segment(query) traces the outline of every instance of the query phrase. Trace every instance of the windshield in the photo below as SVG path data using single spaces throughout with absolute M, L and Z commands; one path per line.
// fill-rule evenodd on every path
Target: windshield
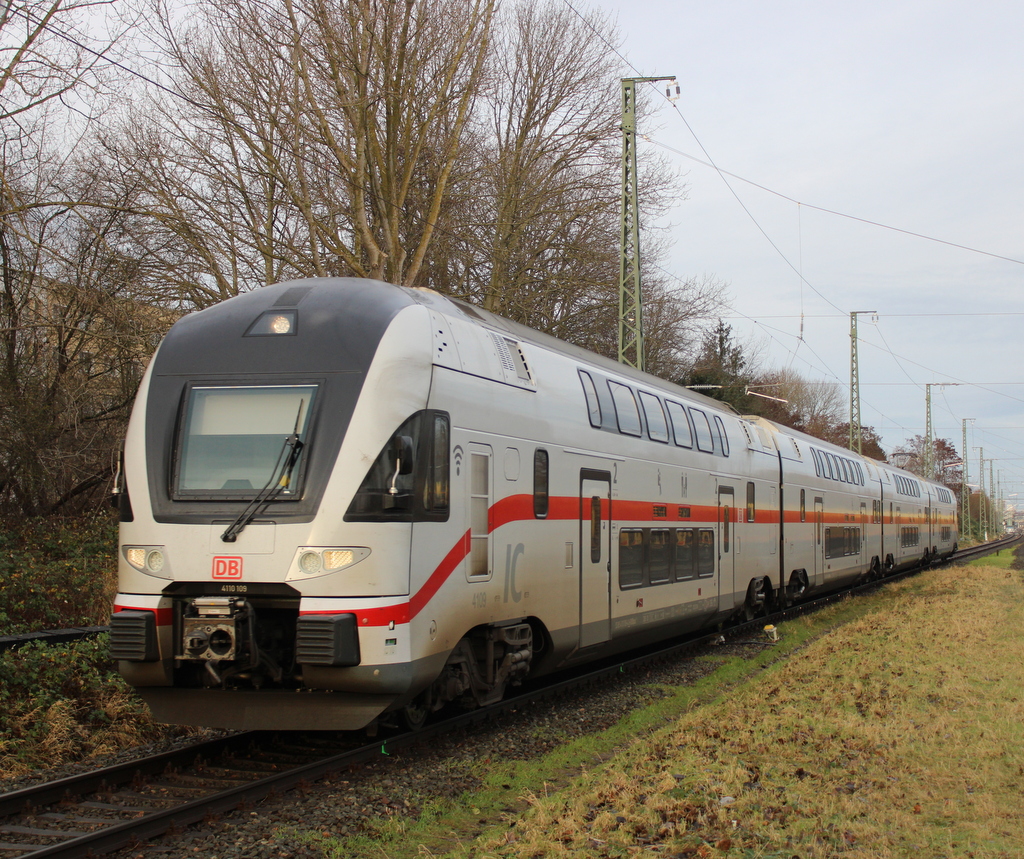
M 174 488 L 175 497 L 222 499 L 253 497 L 270 481 L 279 477 L 274 470 L 280 466 L 286 442 L 294 432 L 304 443 L 317 385 L 276 385 L 272 386 L 206 387 L 194 386 L 189 393 L 179 446 Z M 294 467 L 289 485 L 279 493 L 279 497 L 298 497 L 301 493 L 301 452 Z

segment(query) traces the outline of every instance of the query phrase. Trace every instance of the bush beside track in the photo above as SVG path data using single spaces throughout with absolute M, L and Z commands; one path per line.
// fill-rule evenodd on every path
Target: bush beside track
M 54 629 L 107 624 L 117 584 L 117 516 L 105 512 L 97 516 L 61 519 L 49 518 L 31 519 L 0 530 L 0 592 L 4 595 L 0 607 L 0 636 Z
M 166 727 L 154 725 L 146 709 L 110 664 L 107 635 L 56 645 L 34 641 L 0 654 L 0 778 L 22 775 L 36 767 L 57 765 L 135 745 L 166 735 Z M 0 533 L 0 636 L 107 623 L 116 583 L 117 520 L 112 514 L 72 519 L 33 519 Z

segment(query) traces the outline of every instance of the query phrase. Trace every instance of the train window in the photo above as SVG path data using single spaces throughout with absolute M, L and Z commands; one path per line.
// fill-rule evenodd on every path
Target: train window
M 600 404 L 595 384 L 590 374 L 582 370 L 579 370 L 579 375 L 583 388 L 588 409 L 590 424 L 594 427 L 600 427 L 602 424 L 602 416 Z
M 629 387 L 609 380 L 609 388 L 611 392 L 616 414 L 618 428 L 621 433 L 633 436 L 640 436 L 642 432 L 639 412 L 633 391 Z
M 835 455 L 830 453 L 826 453 L 826 461 L 828 468 L 828 476 L 834 480 L 840 480 L 840 469 Z
M 820 454 L 815 448 L 810 448 L 814 464 L 816 476 L 821 477 L 822 475 L 821 462 L 820 464 L 819 458 Z
M 714 576 L 715 570 L 715 556 L 714 533 L 713 529 L 699 529 L 698 534 L 697 561 L 697 573 L 699 577 L 707 577 Z
M 435 414 L 431 452 L 431 460 L 429 464 L 430 478 L 425 482 L 426 490 L 424 494 L 424 509 L 434 511 L 447 511 L 449 504 L 450 461 L 449 430 L 449 418 L 447 414 Z
M 490 460 L 489 454 L 472 452 L 470 456 L 470 525 L 471 547 L 469 576 L 474 577 L 485 577 L 489 575 L 489 528 L 488 515 L 490 503 L 490 491 L 489 482 Z
M 731 513 L 732 509 L 729 505 L 722 506 L 722 552 L 727 554 L 730 550 L 730 543 Z
M 728 438 L 723 421 L 717 414 L 714 418 L 716 429 L 718 433 L 721 449 L 724 456 L 728 457 L 730 453 L 730 450 Z
M 591 563 L 599 563 L 601 560 L 602 546 L 602 523 L 601 500 L 600 496 L 592 496 L 590 511 L 591 527 L 590 531 L 591 535 L 591 544 L 590 549 L 591 559 Z
M 863 467 L 859 462 L 855 464 L 859 480 L 859 485 L 863 486 L 866 485 L 866 481 Z
M 754 522 L 756 518 L 755 493 L 755 485 L 752 481 L 747 483 L 746 498 L 746 522 Z
M 859 546 L 860 542 L 859 529 L 850 527 L 831 527 L 825 529 L 825 558 L 835 558 L 859 554 Z
M 188 390 L 177 443 L 172 489 L 174 499 L 247 500 L 255 498 L 266 487 L 268 491 L 287 475 L 289 479 L 274 496 L 281 500 L 300 497 L 304 470 L 303 447 L 309 443 L 310 419 L 319 386 L 275 384 L 240 386 L 191 386 Z
M 447 413 L 425 409 L 410 417 L 393 433 L 369 469 L 353 498 L 344 516 L 345 521 L 448 521 L 450 502 L 450 420 Z M 411 462 L 401 462 L 411 454 Z
M 696 574 L 695 563 L 696 559 L 695 534 L 694 529 L 678 529 L 675 533 L 674 574 L 676 581 L 688 580 L 694 578 Z
M 648 546 L 648 560 L 649 582 L 654 584 L 670 581 L 671 545 L 670 540 L 671 532 L 667 529 L 651 529 Z
M 841 468 L 843 482 L 852 483 L 852 476 L 850 472 L 848 462 L 845 458 L 839 457 L 839 460 Z
M 805 489 L 800 489 L 800 521 L 805 523 L 806 519 L 806 500 Z
M 639 394 L 647 424 L 649 437 L 653 440 L 667 443 L 669 439 L 668 427 L 663 407 L 659 399 L 652 395 L 641 391 Z
M 697 446 L 699 450 L 710 453 L 714 453 L 714 446 L 710 423 L 706 414 L 702 411 L 695 408 L 690 408 L 690 414 L 693 420 Z
M 893 510 L 894 510 L 893 504 L 890 500 L 889 523 L 892 524 L 895 522 Z
M 620 588 L 629 588 L 643 585 L 643 562 L 644 558 L 643 531 L 639 529 L 622 529 L 619 536 L 619 582 Z
M 693 444 L 692 432 L 685 408 L 681 404 L 671 401 L 665 401 L 674 432 L 675 445 L 686 448 L 692 448 Z
M 548 451 L 544 449 L 536 449 L 534 459 L 534 470 L 533 509 L 535 518 L 544 518 L 548 516 L 549 502 L 549 458 Z

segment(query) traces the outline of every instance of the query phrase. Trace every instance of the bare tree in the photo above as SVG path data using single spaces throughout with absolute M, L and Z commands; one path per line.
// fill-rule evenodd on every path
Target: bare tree
M 0 77 L 0 287 L 0 512 L 30 515 L 72 508 L 104 481 L 110 472 L 113 454 L 149 348 L 139 346 L 138 307 L 126 296 L 139 260 L 124 255 L 113 240 L 124 224 L 123 201 L 98 197 L 99 187 L 73 150 L 86 122 L 102 105 L 103 45 L 89 47 L 82 29 L 86 17 L 105 3 L 58 0 L 51 2 L 8 3 L 0 12 L 0 52 L 5 60 Z
M 341 274 L 379 278 L 409 285 L 419 282 L 455 182 L 486 56 L 494 0 L 446 0 L 440 5 L 422 0 L 362 0 L 346 4 L 212 0 L 195 6 L 186 25 L 172 19 L 168 9 L 158 9 L 159 40 L 176 77 L 177 99 L 146 100 L 107 142 L 114 170 L 143 177 L 156 241 L 163 235 L 169 256 L 193 255 L 203 271 L 186 271 L 174 287 L 199 306 L 288 276 Z

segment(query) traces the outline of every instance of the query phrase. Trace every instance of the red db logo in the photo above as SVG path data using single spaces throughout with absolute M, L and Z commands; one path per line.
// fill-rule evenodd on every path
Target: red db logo
M 219 556 L 213 558 L 212 567 L 212 579 L 241 579 L 243 560 L 241 557 L 233 557 Z

